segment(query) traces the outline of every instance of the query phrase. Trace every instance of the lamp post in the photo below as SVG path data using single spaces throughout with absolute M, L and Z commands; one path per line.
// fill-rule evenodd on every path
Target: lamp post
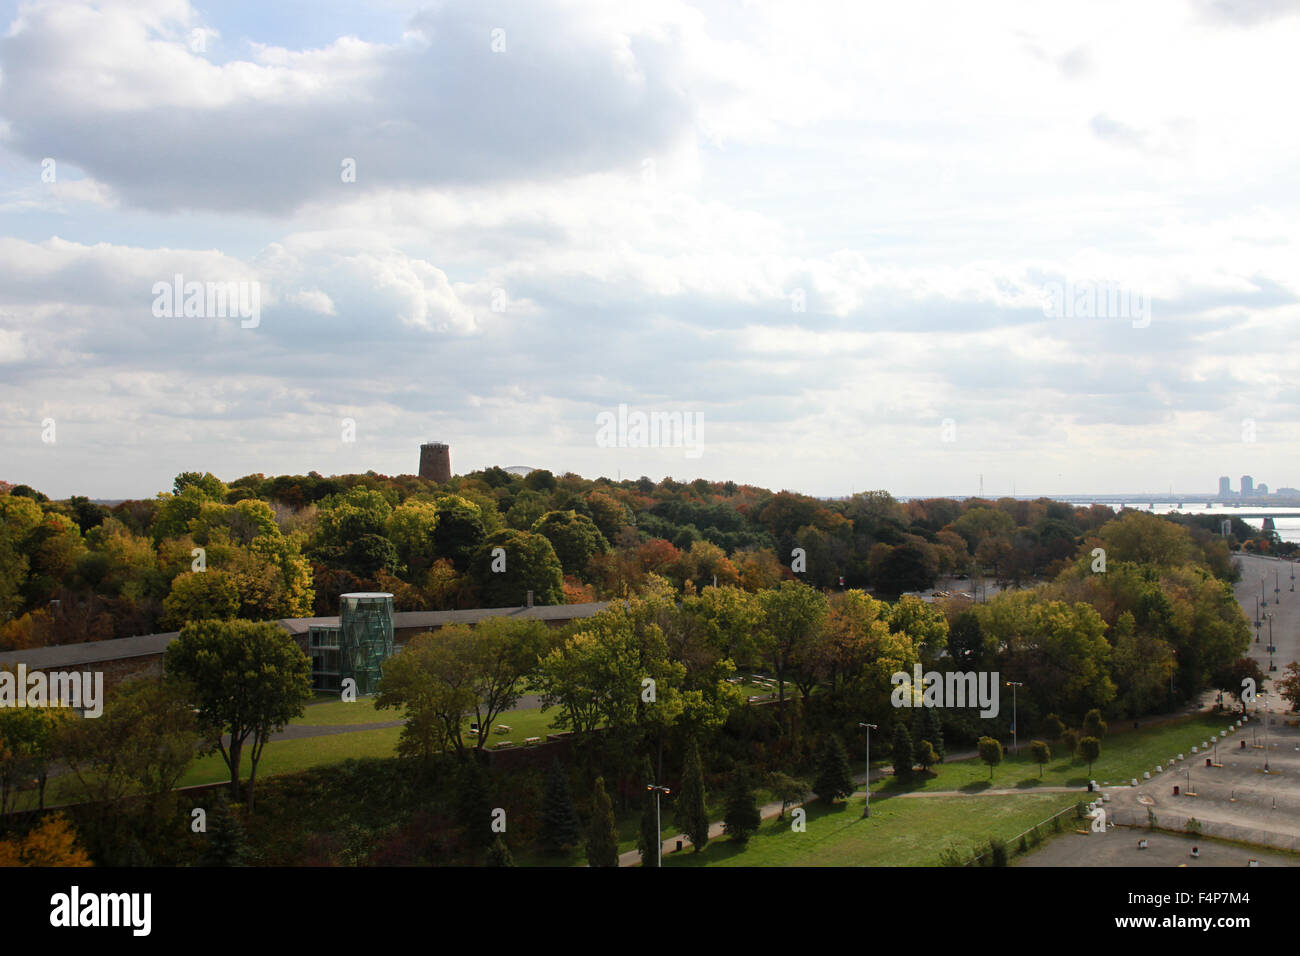
M 859 722 L 859 726 L 866 729 L 866 779 L 864 784 L 865 796 L 863 818 L 869 818 L 870 814 L 869 809 L 870 789 L 870 732 L 874 729 L 878 729 L 878 725 L 863 722 Z
M 671 792 L 669 788 L 659 785 L 647 785 L 647 790 L 655 792 L 656 800 L 657 855 L 657 867 L 662 868 L 662 840 L 660 810 L 660 795 L 668 796 Z
M 1016 701 L 1016 688 L 1023 686 L 1023 682 L 1006 681 L 1004 685 L 1013 687 L 1013 720 L 1012 724 L 1013 740 L 1013 753 L 1018 754 L 1018 735 Z
M 1280 605 L 1280 569 L 1275 569 L 1275 604 Z
M 1265 592 L 1265 586 L 1266 576 L 1261 576 L 1261 603 L 1263 606 L 1267 606 L 1267 602 Z

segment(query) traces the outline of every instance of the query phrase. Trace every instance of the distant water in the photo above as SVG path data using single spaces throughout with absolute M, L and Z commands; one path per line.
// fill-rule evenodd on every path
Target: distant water
M 1265 505 L 1245 504 L 1240 508 L 1225 506 L 1216 503 L 1207 509 L 1202 501 L 1198 507 L 1183 499 L 1183 508 L 1179 509 L 1177 503 L 1155 501 L 1153 509 L 1130 506 L 1132 510 L 1149 511 L 1156 514 L 1166 514 L 1175 512 L 1183 514 L 1211 514 L 1232 517 L 1243 511 L 1254 513 L 1267 513 L 1271 511 L 1295 513 L 1300 512 L 1300 507 L 1270 506 Z M 1281 539 L 1288 542 L 1300 543 L 1300 518 L 1274 518 L 1275 530 Z M 1242 518 L 1244 522 L 1257 529 L 1262 528 L 1263 518 Z

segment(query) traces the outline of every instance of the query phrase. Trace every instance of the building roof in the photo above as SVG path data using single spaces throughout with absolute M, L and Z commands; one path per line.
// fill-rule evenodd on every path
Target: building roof
M 30 669 L 52 670 L 163 653 L 180 632 L 163 633 L 76 644 L 72 644 L 0 653 L 0 667 L 22 663 Z M 561 621 L 590 617 L 609 607 L 609 601 L 570 605 L 546 605 L 438 611 L 394 612 L 393 617 L 394 630 L 422 629 L 429 630 L 451 624 L 474 624 L 492 617 L 507 617 L 526 620 Z M 281 619 L 277 623 L 295 638 L 307 633 L 311 627 L 339 627 L 339 617 Z

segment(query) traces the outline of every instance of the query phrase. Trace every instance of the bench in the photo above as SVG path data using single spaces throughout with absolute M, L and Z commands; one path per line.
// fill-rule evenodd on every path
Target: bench
M 536 736 L 531 737 L 527 737 L 524 742 L 526 746 L 536 745 L 541 743 L 541 738 Z

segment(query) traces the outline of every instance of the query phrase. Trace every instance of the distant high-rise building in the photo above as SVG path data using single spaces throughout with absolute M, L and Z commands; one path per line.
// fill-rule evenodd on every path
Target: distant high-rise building
M 1256 494 L 1260 496 L 1267 496 L 1269 493 L 1269 486 L 1265 483 L 1261 482 L 1256 489 Z
M 1253 496 L 1254 492 L 1252 476 L 1246 475 L 1241 476 L 1241 488 L 1240 493 L 1243 498 Z
M 441 483 L 449 481 L 451 477 L 449 447 L 446 443 L 434 442 L 422 443 L 420 450 L 420 456 L 419 477 Z
M 1218 493 L 1219 497 L 1224 498 L 1230 497 L 1231 495 L 1230 477 L 1226 476 L 1221 476 L 1219 479 L 1219 489 Z

